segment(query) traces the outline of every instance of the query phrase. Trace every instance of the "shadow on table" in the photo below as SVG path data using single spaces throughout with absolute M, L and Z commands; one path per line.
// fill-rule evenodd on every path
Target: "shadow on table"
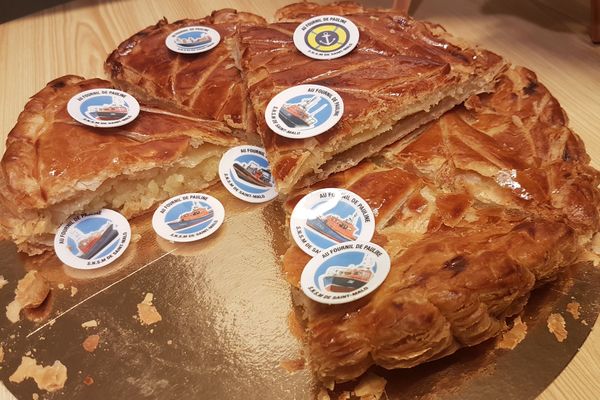
M 55 0 L 33 1 L 0 0 L 0 24 L 22 17 L 32 14 L 40 12 L 44 10 L 48 10 L 48 12 L 64 11 L 66 9 L 75 9 L 95 6 L 103 2 L 110 1 L 121 1 L 119 0 Z

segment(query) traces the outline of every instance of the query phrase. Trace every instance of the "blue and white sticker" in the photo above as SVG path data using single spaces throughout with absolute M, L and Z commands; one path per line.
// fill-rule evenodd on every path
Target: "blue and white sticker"
M 294 43 L 297 49 L 305 55 L 311 58 L 319 60 L 328 60 L 341 57 L 349 53 L 355 48 L 358 43 L 360 35 L 358 28 L 352 21 L 342 16 L 330 15 L 321 15 L 309 19 L 300 24 L 296 29 L 293 36 Z
M 291 87 L 279 93 L 271 99 L 265 111 L 265 119 L 270 129 L 282 136 L 294 139 L 302 139 L 316 136 L 332 128 L 342 117 L 344 110 L 343 98 L 335 91 L 325 86 L 310 84 Z
M 390 270 L 390 257 L 382 247 L 370 242 L 349 242 L 332 247 L 310 260 L 305 267 L 301 276 L 301 288 L 308 297 L 317 302 L 327 304 L 340 304 L 355 301 L 371 293 L 383 283 Z
M 126 218 L 118 212 L 107 209 L 93 213 L 80 215 L 72 217 L 62 225 L 58 229 L 54 239 L 54 250 L 59 259 L 65 264 L 72 268 L 89 270 L 103 267 L 117 260 L 125 251 L 129 245 L 131 237 L 131 228 Z
M 375 217 L 368 203 L 358 195 L 348 190 L 335 188 L 327 188 L 314 191 L 303 197 L 296 205 L 291 215 L 290 226 L 292 236 L 297 245 L 307 254 L 314 256 L 335 245 L 346 242 L 357 241 L 367 242 L 371 240 L 375 231 Z
M 139 115 L 140 109 L 139 103 L 134 97 L 127 93 L 119 90 L 108 88 L 99 88 L 97 89 L 92 89 L 81 92 L 71 98 L 67 105 L 67 110 L 72 118 L 81 123 L 93 127 L 108 128 L 121 126 L 131 122 Z
M 232 148 L 225 153 L 221 159 L 219 165 L 219 175 L 222 183 L 229 192 L 239 199 L 252 203 L 260 203 L 265 202 L 277 197 L 277 193 L 269 164 L 264 149 L 256 146 L 245 145 Z
M 225 214 L 223 205 L 215 198 L 209 195 L 200 193 L 187 193 L 170 198 L 161 204 L 154 213 L 152 221 L 153 228 L 158 235 L 167 240 L 174 242 L 189 242 L 199 240 L 207 237 L 216 232 L 223 223 Z
M 201 26 L 189 26 L 177 30 L 171 33 L 165 40 L 166 46 L 171 50 L 178 53 L 187 54 L 193 54 L 205 52 L 211 50 L 219 44 L 221 38 L 219 32 L 212 28 Z

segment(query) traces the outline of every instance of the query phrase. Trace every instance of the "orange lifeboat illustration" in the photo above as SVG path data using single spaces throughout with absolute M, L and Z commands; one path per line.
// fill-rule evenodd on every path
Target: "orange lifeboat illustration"
M 89 115 L 98 120 L 105 121 L 113 121 L 118 120 L 128 115 L 128 109 L 122 99 L 113 98 L 112 104 L 94 105 L 88 107 L 87 111 Z
M 321 278 L 321 285 L 328 291 L 336 293 L 345 293 L 354 291 L 366 285 L 374 275 L 373 269 L 374 263 L 372 260 L 367 260 L 359 265 L 354 265 L 352 264 L 346 267 L 338 266 L 330 267 Z
M 175 39 L 175 43 L 178 45 L 185 47 L 193 47 L 202 45 L 210 43 L 212 39 L 210 35 L 206 34 L 202 35 L 204 36 L 197 37 L 179 38 L 179 37 Z
M 193 221 L 201 219 L 206 219 L 212 216 L 212 212 L 206 209 L 206 208 L 198 207 L 200 208 L 195 208 L 191 211 L 180 216 L 180 221 Z
M 313 96 L 302 100 L 296 104 L 284 104 L 279 111 L 279 117 L 288 127 L 293 128 L 298 126 L 303 127 L 309 127 L 314 125 L 318 120 L 314 117 L 328 105 L 324 104 L 314 111 L 309 111 L 320 102 L 321 98 L 316 95 Z
M 170 222 L 167 222 L 167 224 L 170 228 L 174 230 L 178 230 L 191 227 L 207 221 L 211 219 L 214 215 L 214 210 L 204 207 L 199 203 L 196 202 L 193 206 L 192 210 L 183 213 L 176 219 Z
M 261 187 L 271 187 L 272 185 L 271 181 L 272 179 L 270 170 L 262 167 L 253 161 L 247 163 L 234 163 L 233 166 L 234 170 L 239 178 L 244 181 Z
M 357 239 L 356 230 L 357 232 L 356 223 L 356 215 L 343 219 L 334 214 L 329 214 L 325 216 L 320 216 L 316 218 L 307 220 L 307 226 L 329 238 L 337 242 L 353 241 Z
M 102 227 L 95 231 L 85 234 L 78 231 L 72 236 L 76 244 L 78 252 L 77 256 L 87 260 L 91 259 L 108 246 L 118 235 L 118 231 L 114 229 L 113 223 L 107 222 Z

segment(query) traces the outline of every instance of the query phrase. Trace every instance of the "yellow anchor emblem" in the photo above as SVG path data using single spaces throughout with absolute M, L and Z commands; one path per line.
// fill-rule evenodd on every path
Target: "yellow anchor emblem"
M 334 51 L 342 47 L 347 43 L 349 35 L 347 30 L 343 27 L 336 24 L 321 24 L 311 29 L 306 33 L 305 40 L 308 45 L 313 49 L 323 52 L 329 52 Z

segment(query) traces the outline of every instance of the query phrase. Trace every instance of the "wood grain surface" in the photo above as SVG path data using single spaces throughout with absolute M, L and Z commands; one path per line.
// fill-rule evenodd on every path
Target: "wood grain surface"
M 587 0 L 414 0 L 410 11 L 414 16 L 443 24 L 448 31 L 503 55 L 512 62 L 531 68 L 558 99 L 569 116 L 571 126 L 583 139 L 596 167 L 600 167 L 600 47 L 591 44 L 588 33 L 590 6 Z M 104 76 L 102 65 L 107 55 L 121 41 L 164 16 L 171 20 L 204 16 L 214 9 L 230 7 L 271 17 L 275 9 L 290 2 L 283 0 L 239 0 L 235 1 L 197 0 L 115 0 L 111 1 L 76 1 L 0 25 L 0 153 L 4 152 L 4 140 L 28 98 L 42 88 L 46 82 L 65 74 L 75 74 L 87 77 Z M 600 398 L 600 330 L 596 329 L 571 363 L 539 398 L 545 400 L 579 399 L 592 400 Z M 364 3 L 387 7 L 393 2 L 381 0 Z M 11 395 L 0 385 L 0 399 L 12 399 Z

